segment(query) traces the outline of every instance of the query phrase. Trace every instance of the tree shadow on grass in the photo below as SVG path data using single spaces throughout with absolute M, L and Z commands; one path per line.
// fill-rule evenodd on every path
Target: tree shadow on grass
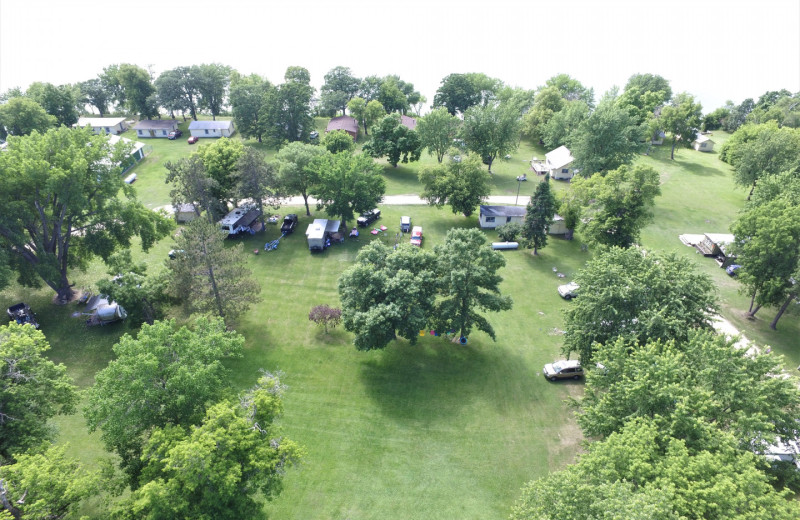
M 487 346 L 477 342 L 463 346 L 440 337 L 422 337 L 417 345 L 410 345 L 404 339 L 361 362 L 360 376 L 366 392 L 377 404 L 383 414 L 397 421 L 427 423 L 436 422 L 457 416 L 475 400 L 491 398 L 502 394 L 503 380 L 529 377 L 525 364 L 512 353 L 493 344 Z

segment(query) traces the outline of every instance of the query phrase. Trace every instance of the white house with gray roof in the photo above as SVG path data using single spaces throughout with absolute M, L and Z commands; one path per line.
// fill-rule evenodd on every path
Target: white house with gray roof
M 522 206 L 498 206 L 480 205 L 479 219 L 480 227 L 484 229 L 493 229 L 504 225 L 508 223 L 523 223 L 526 215 L 526 207 Z
M 137 137 L 144 138 L 168 138 L 169 133 L 178 129 L 178 121 L 164 119 L 162 120 L 143 120 L 137 123 L 134 127 L 137 133 Z
M 76 126 L 80 128 L 87 126 L 91 127 L 95 134 L 99 134 L 103 133 L 113 135 L 118 135 L 126 131 L 128 127 L 124 117 L 111 117 L 107 118 L 101 117 L 96 118 L 82 117 L 78 119 Z
M 229 121 L 192 121 L 188 127 L 192 137 L 211 138 L 228 137 L 232 136 L 235 131 L 233 121 L 227 120 Z

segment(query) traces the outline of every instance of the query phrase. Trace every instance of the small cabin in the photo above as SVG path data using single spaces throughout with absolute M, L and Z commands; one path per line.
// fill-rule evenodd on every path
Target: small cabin
M 695 150 L 703 152 L 709 152 L 713 151 L 714 141 L 710 139 L 707 135 L 698 134 L 696 138 L 692 143 L 692 146 Z
M 138 122 L 134 127 L 137 133 L 137 137 L 146 138 L 168 138 L 169 133 L 178 130 L 178 120 L 143 120 Z
M 76 125 L 77 127 L 82 128 L 87 126 L 91 127 L 95 134 L 101 134 L 118 135 L 126 131 L 128 128 L 126 121 L 124 117 L 98 118 L 80 117 Z
M 531 161 L 531 168 L 539 175 L 549 174 L 552 179 L 559 180 L 569 180 L 574 176 L 575 171 L 572 167 L 574 159 L 569 149 L 565 146 L 561 146 L 545 154 L 545 160 L 543 161 L 535 157 Z
M 480 205 L 479 221 L 481 229 L 493 229 L 512 222 L 522 224 L 526 215 L 526 208 L 521 206 L 496 206 Z
M 186 223 L 191 221 L 197 218 L 197 213 L 194 204 L 188 203 L 183 203 L 177 205 L 174 210 L 175 219 L 177 223 Z
M 342 130 L 349 134 L 353 138 L 354 142 L 357 138 L 359 130 L 359 126 L 357 121 L 355 118 L 348 116 L 338 116 L 340 117 L 335 117 L 330 120 L 327 126 L 326 133 L 338 130 Z
M 208 138 L 231 137 L 235 131 L 234 122 L 229 120 L 227 121 L 192 121 L 189 125 L 188 129 L 193 137 Z
M 564 218 L 558 214 L 554 214 L 553 220 L 548 228 L 548 233 L 552 235 L 566 235 L 568 232 L 565 222 Z

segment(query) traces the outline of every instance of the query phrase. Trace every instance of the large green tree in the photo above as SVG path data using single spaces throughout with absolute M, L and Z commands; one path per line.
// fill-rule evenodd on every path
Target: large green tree
M 143 453 L 143 485 L 117 507 L 115 516 L 122 519 L 199 518 L 230 519 L 266 519 L 263 500 L 270 500 L 280 493 L 286 470 L 300 461 L 304 449 L 281 433 L 275 422 L 282 415 L 284 386 L 275 375 L 266 373 L 259 380 L 256 386 L 237 400 L 225 400 L 209 407 L 201 423 L 192 429 L 170 426 L 157 428 L 150 437 Z
M 99 489 L 99 474 L 86 471 L 79 462 L 66 454 L 70 446 L 69 445 L 51 446 L 16 456 L 16 461 L 12 464 L 0 466 L 0 518 L 5 510 L 14 519 L 61 519 L 75 516 L 82 501 L 96 495 Z
M 309 195 L 317 182 L 317 170 L 312 167 L 315 158 L 326 155 L 326 151 L 323 147 L 297 142 L 288 145 L 280 150 L 276 156 L 278 179 L 281 191 L 289 195 L 302 195 L 308 217 L 311 215 L 308 200 Z
M 135 338 L 126 334 L 113 348 L 115 359 L 95 375 L 95 384 L 88 392 L 84 412 L 90 431 L 100 430 L 103 444 L 120 457 L 120 464 L 127 474 L 133 487 L 138 487 L 140 474 L 147 461 L 141 458 L 148 438 L 154 428 L 163 428 L 169 425 L 186 428 L 200 424 L 209 405 L 229 396 L 231 391 L 228 372 L 222 363 L 223 359 L 241 356 L 244 340 L 238 333 L 227 331 L 223 320 L 196 319 L 193 328 L 185 327 L 177 328 L 174 321 L 158 321 L 151 325 L 144 325 Z
M 589 106 L 584 102 L 580 100 L 566 103 L 563 109 L 553 115 L 540 131 L 542 140 L 549 149 L 554 149 L 569 143 L 572 135 L 590 115 Z
M 574 101 L 581 100 L 591 107 L 594 105 L 594 92 L 592 88 L 587 88 L 578 80 L 573 78 L 567 74 L 562 73 L 552 77 L 547 80 L 544 87 L 555 87 L 560 93 L 563 99 L 567 101 Z
M 297 141 L 307 141 L 310 133 L 313 129 L 313 118 L 311 114 L 311 102 L 314 90 L 310 85 L 310 75 L 307 70 L 301 67 L 289 66 L 284 77 L 284 83 L 271 90 L 267 96 L 260 117 L 266 121 L 266 134 L 277 148 L 286 143 Z
M 324 77 L 324 83 L 320 90 L 321 100 L 323 109 L 327 110 L 334 113 L 340 110 L 344 116 L 349 101 L 355 97 L 361 85 L 361 79 L 353 76 L 352 72 L 348 67 L 338 66 L 327 72 Z
M 199 94 L 199 103 L 202 108 L 210 112 L 214 121 L 227 103 L 227 97 L 230 78 L 232 71 L 231 67 L 217 63 L 203 64 L 192 67 L 196 80 L 197 90 Z
M 621 106 L 627 106 L 634 114 L 639 124 L 642 124 L 654 116 L 655 111 L 666 104 L 672 97 L 672 90 L 667 80 L 658 75 L 637 73 L 631 76 L 626 84 L 623 92 L 616 102 Z
M 602 252 L 592 259 L 577 273 L 575 280 L 580 286 L 580 294 L 565 312 L 564 354 L 577 353 L 584 364 L 590 364 L 596 347 L 623 337 L 642 343 L 658 340 L 685 340 L 692 329 L 709 329 L 711 316 L 717 307 L 713 283 L 707 275 L 699 273 L 690 261 L 674 254 L 662 254 L 631 248 L 612 247 Z
M 34 100 L 24 97 L 15 97 L 0 106 L 0 138 L 5 139 L 8 135 L 17 136 L 28 135 L 34 131 L 44 133 L 49 129 L 56 125 L 56 118 L 50 115 Z
M 218 206 L 216 195 L 220 190 L 217 181 L 207 174 L 205 167 L 201 158 L 197 153 L 187 157 L 183 157 L 175 162 L 167 161 L 164 165 L 167 171 L 165 182 L 172 185 L 170 191 L 171 204 L 175 208 L 182 204 L 193 204 L 197 216 L 201 215 L 202 211 L 206 211 L 206 218 L 215 221 L 215 213 Z
M 19 453 L 48 439 L 53 433 L 47 422 L 57 414 L 72 413 L 78 398 L 77 391 L 64 365 L 54 363 L 45 356 L 50 347 L 43 333 L 28 324 L 20 325 L 13 322 L 0 327 L 0 461 L 11 458 L 15 453 Z
M 505 155 L 518 148 L 519 130 L 519 115 L 512 107 L 493 103 L 488 105 L 473 106 L 464 113 L 464 119 L 461 131 L 461 135 L 469 150 L 479 155 L 488 168 L 489 172 L 496 157 Z
M 505 258 L 497 251 L 491 249 L 484 234 L 480 230 L 474 229 L 452 229 L 447 232 L 444 243 L 435 247 L 435 253 L 437 257 L 439 282 L 439 296 L 436 301 L 431 322 L 436 329 L 442 331 L 455 330 L 458 337 L 468 337 L 473 329 L 483 331 L 494 340 L 496 336 L 493 328 L 485 316 L 485 312 L 496 312 L 512 309 L 511 297 L 502 295 L 499 289 L 502 278 L 497 272 L 506 264 Z
M 169 281 L 168 271 L 163 269 L 147 276 L 147 266 L 146 262 L 134 263 L 129 250 L 122 250 L 113 254 L 108 263 L 110 279 L 102 279 L 96 284 L 100 293 L 106 295 L 109 301 L 113 301 L 124 307 L 128 314 L 128 320 L 137 325 L 144 323 L 153 324 L 155 320 L 161 320 L 165 315 L 167 306 L 173 302 L 168 292 Z
M 362 147 L 365 154 L 375 158 L 386 157 L 388 161 L 393 167 L 397 167 L 399 162 L 405 163 L 419 160 L 421 153 L 422 145 L 418 134 L 401 123 L 400 114 L 389 114 L 383 118 L 373 130 L 372 139 Z
M 683 92 L 676 95 L 670 104 L 662 108 L 661 112 L 660 121 L 666 131 L 670 133 L 672 138 L 671 159 L 674 159 L 674 152 L 677 145 L 679 144 L 684 147 L 690 147 L 700 129 L 702 121 L 702 105 L 695 102 L 694 97 L 686 92 Z
M 355 334 L 354 344 L 358 350 L 383 349 L 399 335 L 414 344 L 419 336 L 419 331 L 425 328 L 432 313 L 437 290 L 436 254 L 408 245 L 402 245 L 396 251 L 376 241 L 360 251 L 355 264 L 344 272 L 339 279 L 339 293 L 342 306 L 342 318 L 345 329 Z
M 272 88 L 271 82 L 256 74 L 244 76 L 234 71 L 231 75 L 230 92 L 229 96 L 233 116 L 237 129 L 243 137 L 255 138 L 260 144 L 267 131 L 267 122 L 264 118 L 264 105 Z
M 267 161 L 263 153 L 253 147 L 247 147 L 238 161 L 235 173 L 236 185 L 234 190 L 237 200 L 246 200 L 256 205 L 260 213 L 260 222 L 264 225 L 265 214 L 264 205 L 266 204 L 275 208 L 279 207 L 281 193 L 275 164 Z
M 462 114 L 469 108 L 480 103 L 481 99 L 480 92 L 477 86 L 472 79 L 469 74 L 454 73 L 449 75 L 442 79 L 440 87 L 437 89 L 433 103 L 433 108 L 444 107 L 451 115 Z
M 220 229 L 219 225 L 206 219 L 195 219 L 185 226 L 182 234 L 177 237 L 175 249 L 181 252 L 169 263 L 172 273 L 172 292 L 191 310 L 214 314 L 223 318 L 229 323 L 248 310 L 252 304 L 259 302 L 261 287 L 252 277 L 244 255 L 244 245 L 240 243 L 233 247 L 226 247 L 224 242 L 228 235 Z
M 157 116 L 156 97 L 156 91 L 148 71 L 138 66 L 130 64 L 121 64 L 106 73 L 119 85 L 118 99 L 133 113 L 137 114 L 142 118 L 151 118 Z
M 106 85 L 101 76 L 84 81 L 78 84 L 81 93 L 86 103 L 94 107 L 98 110 L 100 117 L 104 117 L 108 111 L 109 106 L 112 101 L 112 94 L 108 85 Z
M 342 152 L 350 153 L 354 151 L 356 146 L 352 136 L 345 131 L 340 129 L 331 131 L 325 133 L 321 140 L 320 144 L 323 149 L 333 154 L 336 154 Z
M 641 149 L 641 142 L 644 132 L 642 128 L 628 110 L 617 105 L 613 92 L 606 95 L 587 119 L 581 122 L 577 129 L 573 131 L 568 141 L 568 146 L 575 160 L 575 165 L 583 176 L 589 176 L 595 173 L 608 171 L 630 163 Z
M 343 226 L 347 227 L 347 222 L 353 220 L 356 215 L 375 208 L 382 199 L 386 188 L 385 181 L 380 175 L 379 170 L 370 157 L 362 154 L 352 154 L 347 151 L 335 154 L 328 154 L 317 157 L 312 162 L 310 167 L 315 171 L 317 181 L 311 189 L 311 195 L 317 199 L 317 208 L 325 210 L 328 215 L 341 218 Z
M 59 300 L 68 301 L 74 291 L 68 277 L 70 268 L 84 269 L 95 255 L 107 259 L 117 248 L 130 248 L 133 237 L 140 236 L 142 248 L 146 250 L 171 230 L 169 222 L 137 201 L 133 190 L 123 182 L 118 164 L 127 156 L 128 146 L 122 142 L 112 146 L 104 136 L 93 135 L 90 129 L 71 129 L 63 127 L 42 134 L 13 138 L 7 151 L 0 155 L 0 245 L 11 253 L 11 261 L 23 284 L 35 286 L 42 281 L 57 293 Z M 126 197 L 119 197 L 121 190 Z
M 428 114 L 418 119 L 416 129 L 418 133 L 422 146 L 427 149 L 429 154 L 435 154 L 439 163 L 441 163 L 448 149 L 453 145 L 453 141 L 456 137 L 460 124 L 460 120 L 456 117 L 452 115 L 444 108 L 440 107 L 432 111 Z
M 531 198 L 527 207 L 526 215 L 522 235 L 533 248 L 534 255 L 538 254 L 537 250 L 543 248 L 547 245 L 548 231 L 549 227 L 553 221 L 557 205 L 556 197 L 551 190 L 549 180 L 549 175 L 545 175 L 544 180 L 537 184 L 534 194 Z
M 55 117 L 58 125 L 73 126 L 78 120 L 78 109 L 77 111 L 79 89 L 76 89 L 70 85 L 62 85 L 56 86 L 49 83 L 33 82 L 26 91 L 26 96 L 35 101 L 44 108 L 47 113 Z
M 450 159 L 447 163 L 425 168 L 419 173 L 419 179 L 424 188 L 420 196 L 432 206 L 441 207 L 446 204 L 450 206 L 453 212 L 471 216 L 480 204 L 491 192 L 488 175 L 482 167 L 479 159 L 474 153 L 463 156 L 459 156 L 459 160 Z
M 203 145 L 195 152 L 203 163 L 205 174 L 215 181 L 210 187 L 212 196 L 215 202 L 213 214 L 215 219 L 222 218 L 228 211 L 228 203 L 237 203 L 236 194 L 237 172 L 240 159 L 245 154 L 245 148 L 241 140 L 223 137 L 209 144 Z
M 795 438 L 796 418 L 800 410 L 800 392 L 790 379 L 774 377 L 783 370 L 781 360 L 773 354 L 754 354 L 736 346 L 733 341 L 711 331 L 692 331 L 684 340 L 650 341 L 640 345 L 622 337 L 599 346 L 593 359 L 603 365 L 603 370 L 591 370 L 587 377 L 586 391 L 579 404 L 578 422 L 587 436 L 603 438 L 620 431 L 634 418 L 645 418 L 656 426 L 661 434 L 683 440 L 689 449 L 698 451 L 715 448 L 720 431 L 730 434 L 741 450 L 760 450 L 773 443 L 776 435 L 785 441 Z
M 370 127 L 386 115 L 386 111 L 380 101 L 374 99 L 367 102 L 364 98 L 359 97 L 355 97 L 348 102 L 347 107 L 350 112 L 351 116 L 355 118 L 364 128 L 365 135 L 368 135 L 369 126 Z
M 631 167 L 622 166 L 605 174 L 597 173 L 588 178 L 573 178 L 573 190 L 583 205 L 581 223 L 579 228 L 585 239 L 590 242 L 603 245 L 628 247 L 637 242 L 641 231 L 653 218 L 653 210 L 655 197 L 661 194 L 659 173 L 649 166 L 637 165 Z
M 523 115 L 521 122 L 521 133 L 535 140 L 543 139 L 544 134 L 544 129 L 552 117 L 563 109 L 566 103 L 557 87 L 552 86 L 539 89 L 535 94 L 533 107 Z
M 173 112 L 177 110 L 183 111 L 188 110 L 193 120 L 197 121 L 198 106 L 201 94 L 200 85 L 201 81 L 198 66 L 181 66 L 163 72 L 155 81 L 154 85 L 161 105 Z

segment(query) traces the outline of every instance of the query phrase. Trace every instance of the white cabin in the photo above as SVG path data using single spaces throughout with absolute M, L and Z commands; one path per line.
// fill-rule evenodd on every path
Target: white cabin
M 126 121 L 124 117 L 98 118 L 82 117 L 78 119 L 76 126 L 80 128 L 87 126 L 91 127 L 95 134 L 102 134 L 119 135 L 128 129 Z
M 234 125 L 233 121 L 227 120 L 229 121 L 192 121 L 189 125 L 188 129 L 193 137 L 208 138 L 231 137 L 235 131 Z

